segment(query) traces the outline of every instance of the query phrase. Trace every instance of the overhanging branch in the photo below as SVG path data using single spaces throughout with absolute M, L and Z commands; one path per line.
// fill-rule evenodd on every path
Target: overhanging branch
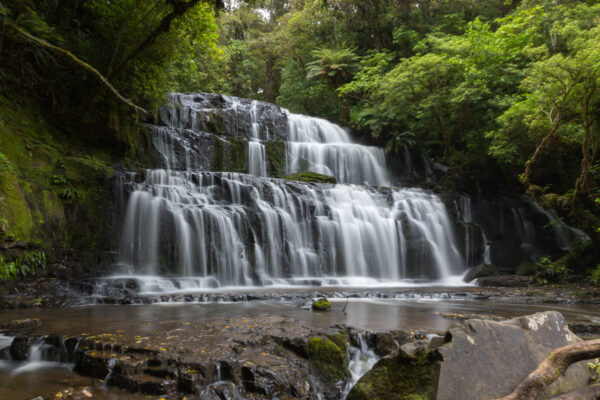
M 62 54 L 66 56 L 78 65 L 98 77 L 103 84 L 120 100 L 127 105 L 135 110 L 139 115 L 148 116 L 149 112 L 143 108 L 137 105 L 119 93 L 113 85 L 95 68 L 79 58 L 69 51 L 58 46 L 52 44 L 43 39 L 34 36 L 11 22 L 4 20 L 4 25 L 12 29 L 21 35 L 34 42 L 40 45 Z

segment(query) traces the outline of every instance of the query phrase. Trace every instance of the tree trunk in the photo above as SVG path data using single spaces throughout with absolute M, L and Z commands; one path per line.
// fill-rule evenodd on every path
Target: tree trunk
M 546 388 L 566 371 L 571 364 L 581 361 L 600 357 L 600 339 L 583 341 L 564 346 L 555 350 L 524 380 L 518 386 L 510 395 L 497 399 L 498 400 L 536 400 L 543 392 Z
M 589 178 L 588 180 L 589 171 L 594 161 L 598 145 L 597 141 L 594 141 L 592 137 L 593 133 L 590 119 L 592 98 L 596 90 L 587 93 L 583 103 L 584 111 L 584 125 L 585 135 L 582 144 L 582 157 L 580 169 L 580 174 L 576 182 L 574 190 L 572 206 L 574 212 L 575 208 L 581 205 L 581 200 L 582 192 L 587 191 L 589 187 Z
M 551 140 L 558 129 L 561 119 L 557 118 L 549 132 L 542 140 L 538 145 L 535 150 L 533 154 L 526 163 L 525 169 L 523 175 L 523 184 L 527 187 L 526 191 L 530 196 L 534 196 L 534 190 L 531 181 L 532 166 L 533 166 L 547 142 Z

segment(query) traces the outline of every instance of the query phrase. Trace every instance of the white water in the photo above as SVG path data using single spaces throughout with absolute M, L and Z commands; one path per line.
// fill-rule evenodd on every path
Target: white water
M 367 346 L 363 333 L 357 334 L 357 338 L 359 341 L 359 347 L 349 346 L 350 360 L 348 368 L 350 369 L 351 377 L 347 383 L 343 391 L 343 396 L 344 400 L 352 388 L 359 380 L 366 373 L 376 364 L 379 358 L 372 349 Z
M 354 144 L 344 129 L 326 120 L 288 113 L 289 138 L 288 149 L 288 173 L 293 173 L 305 170 L 336 177 L 339 183 L 345 183 L 379 185 L 389 185 L 385 164 L 385 155 L 383 149 L 375 147 Z
M 454 240 L 453 228 L 444 205 L 438 196 L 419 189 L 374 190 L 367 186 L 341 185 L 319 187 L 263 177 L 266 173 L 264 146 L 260 141 L 272 136 L 259 115 L 257 101 L 246 108 L 239 99 L 225 98 L 229 108 L 235 111 L 229 125 L 237 129 L 247 120 L 250 174 L 200 172 L 195 167 L 202 155 L 195 151 L 194 139 L 199 133 L 181 129 L 196 126 L 203 117 L 197 113 L 185 113 L 186 117 L 170 117 L 175 127 L 154 129 L 156 149 L 164 156 L 167 170 L 147 170 L 145 183 L 128 183 L 130 191 L 122 238 L 121 259 L 131 272 L 151 276 L 170 274 L 188 278 L 177 289 L 291 285 L 335 285 L 360 282 L 359 286 L 396 285 L 405 280 L 450 281 L 464 271 L 464 261 Z M 325 120 L 287 113 L 288 145 L 287 164 L 289 172 L 307 169 L 336 176 L 338 181 L 380 185 L 388 182 L 383 149 L 353 144 L 345 130 Z M 149 292 L 170 290 L 169 279 L 152 282 Z M 168 143 L 183 143 L 186 152 L 176 152 Z M 186 170 L 172 170 L 175 165 L 185 166 Z

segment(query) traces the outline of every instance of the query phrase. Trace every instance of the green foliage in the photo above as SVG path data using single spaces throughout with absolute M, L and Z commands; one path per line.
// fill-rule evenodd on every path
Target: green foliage
M 592 382 L 596 382 L 600 381 L 600 359 L 595 359 L 594 362 L 589 362 L 587 363 L 588 367 L 590 370 L 592 375 L 591 380 Z
M 573 271 L 564 264 L 558 262 L 554 262 L 548 257 L 541 257 L 536 264 L 536 280 L 538 284 L 559 283 L 563 283 L 570 278 Z
M 67 183 L 67 181 L 65 177 L 64 176 L 54 175 L 50 178 L 52 184 L 57 186 L 66 185 Z
M 25 278 L 33 276 L 38 271 L 45 268 L 46 262 L 46 257 L 44 252 L 40 251 L 25 251 L 22 255 L 11 260 L 6 260 L 4 257 L 0 256 L 0 280 L 10 280 L 20 278 Z
M 337 49 L 319 48 L 310 53 L 316 59 L 307 64 L 307 79 L 312 79 L 319 78 L 330 82 L 336 88 L 342 83 L 350 80 L 352 74 L 357 68 L 357 57 L 355 53 L 356 48 L 341 48 Z

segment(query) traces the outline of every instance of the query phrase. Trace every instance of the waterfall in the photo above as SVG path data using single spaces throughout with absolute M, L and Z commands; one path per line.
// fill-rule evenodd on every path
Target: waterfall
M 223 96 L 218 98 L 198 95 L 174 95 L 170 98 L 178 106 L 161 110 L 161 120 L 166 126 L 151 127 L 155 147 L 164 159 L 164 169 L 150 169 L 145 172 L 145 180 L 139 184 L 132 179 L 125 183 L 129 194 L 121 242 L 121 262 L 131 272 L 148 276 L 169 275 L 188 277 L 193 284 L 205 288 L 240 286 L 343 284 L 369 285 L 398 283 L 404 280 L 446 280 L 463 272 L 465 263 L 455 243 L 452 225 L 444 204 L 437 195 L 417 188 L 374 188 L 389 182 L 383 149 L 353 143 L 346 130 L 325 120 L 290 113 L 268 104 Z M 248 146 L 248 174 L 228 172 L 210 172 L 205 170 L 201 142 L 212 125 L 219 125 L 219 132 L 232 136 L 243 137 Z M 335 176 L 341 185 L 316 185 L 265 177 L 267 173 L 264 141 L 285 138 L 287 143 L 286 166 L 288 173 L 307 170 Z
M 326 120 L 288 113 L 289 134 L 288 151 L 288 173 L 294 173 L 302 170 L 306 170 L 326 175 L 335 176 L 339 182 L 343 183 L 381 185 L 389 185 L 385 168 L 385 155 L 383 149 L 370 146 L 364 146 L 352 143 L 348 133 L 340 127 Z

